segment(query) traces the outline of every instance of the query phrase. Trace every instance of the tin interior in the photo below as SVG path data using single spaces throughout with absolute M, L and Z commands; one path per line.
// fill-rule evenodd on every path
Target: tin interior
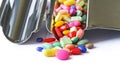
M 98 27 L 98 28 L 113 29 L 120 30 L 120 0 L 90 0 L 89 3 L 89 22 L 88 20 L 89 25 L 88 29 L 94 28 Z

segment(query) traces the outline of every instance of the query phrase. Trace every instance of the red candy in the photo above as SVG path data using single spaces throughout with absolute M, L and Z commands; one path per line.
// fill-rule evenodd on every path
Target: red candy
M 47 38 L 42 41 L 44 42 L 49 42 L 47 43 L 55 41 L 57 39 L 53 38 Z
M 82 53 L 82 51 L 78 48 L 74 48 L 71 50 L 71 54 L 76 55 L 81 55 Z
M 68 29 L 70 27 L 66 24 L 60 27 L 60 31 L 63 31 Z
M 74 32 L 71 32 L 68 36 L 71 38 L 76 36 L 76 31 L 72 31 Z
M 57 35 L 59 38 L 63 37 L 63 36 L 60 30 L 58 29 L 60 28 L 55 28 L 55 31 Z

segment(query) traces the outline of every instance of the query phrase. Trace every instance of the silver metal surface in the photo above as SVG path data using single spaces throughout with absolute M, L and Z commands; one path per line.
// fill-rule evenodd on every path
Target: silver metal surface
M 47 1 L 45 0 L 3 0 L 3 1 L 0 14 L 0 21 L 2 28 L 3 26 L 3 31 L 6 37 L 11 41 L 15 43 L 22 43 L 28 40 L 33 32 L 34 32 L 38 31 L 41 26 L 41 25 L 43 18 L 44 14 Z

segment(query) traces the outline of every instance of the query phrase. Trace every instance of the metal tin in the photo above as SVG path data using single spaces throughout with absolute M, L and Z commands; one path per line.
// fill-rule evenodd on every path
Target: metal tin
M 32 33 L 36 32 L 40 29 L 43 19 L 44 14 L 45 16 L 45 18 L 47 29 L 50 30 L 51 22 L 55 0 L 3 0 L 2 5 L 0 11 L 0 23 L 3 28 L 3 31 L 6 37 L 11 41 L 15 43 L 23 43 L 27 41 L 30 37 Z M 111 29 L 120 30 L 120 11 L 119 0 L 88 0 L 88 9 L 87 26 L 86 28 L 87 30 L 96 28 Z M 48 5 L 48 9 L 46 12 L 45 10 L 47 4 Z

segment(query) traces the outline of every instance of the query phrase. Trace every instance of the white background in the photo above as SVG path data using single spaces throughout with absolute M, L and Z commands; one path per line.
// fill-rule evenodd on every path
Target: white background
M 88 50 L 88 53 L 85 54 L 80 56 L 71 56 L 71 59 L 66 61 L 61 61 L 55 58 L 46 58 L 43 54 L 36 51 L 36 47 L 40 46 L 40 44 L 36 42 L 35 41 L 36 37 L 39 36 L 43 36 L 46 34 L 40 31 L 39 33 L 33 35 L 30 40 L 26 43 L 22 45 L 20 45 L 12 43 L 5 38 L 3 33 L 2 31 L 2 27 L 0 27 L 0 80 L 120 80 L 120 32 L 118 31 L 98 30 L 96 30 L 86 31 L 85 36 L 87 38 L 92 42 L 93 42 L 96 48 L 92 49 L 93 50 Z

